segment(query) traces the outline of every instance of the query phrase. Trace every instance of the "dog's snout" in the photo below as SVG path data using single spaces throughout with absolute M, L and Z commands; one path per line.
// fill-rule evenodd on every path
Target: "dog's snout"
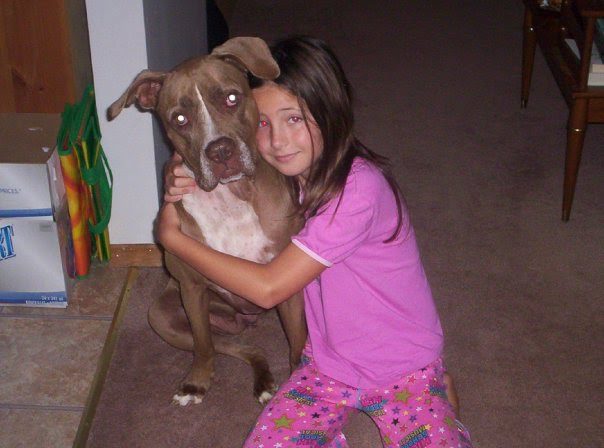
M 222 163 L 229 160 L 235 152 L 235 142 L 231 139 L 226 137 L 222 137 L 212 142 L 207 146 L 205 151 L 208 158 L 214 162 L 218 163 Z

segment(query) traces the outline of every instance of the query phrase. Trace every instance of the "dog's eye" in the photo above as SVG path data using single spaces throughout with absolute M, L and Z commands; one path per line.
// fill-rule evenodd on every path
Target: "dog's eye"
M 226 104 L 228 107 L 232 107 L 237 105 L 239 102 L 239 96 L 235 93 L 229 93 L 226 97 Z
M 176 114 L 174 118 L 175 121 L 177 125 L 181 126 L 185 126 L 188 122 L 188 120 L 186 116 L 182 114 Z

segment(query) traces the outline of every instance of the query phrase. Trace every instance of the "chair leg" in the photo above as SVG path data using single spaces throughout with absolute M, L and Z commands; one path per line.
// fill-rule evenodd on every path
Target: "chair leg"
M 565 163 L 562 214 L 562 220 L 566 222 L 570 217 L 571 210 L 577 178 L 582 152 L 587 123 L 588 100 L 584 99 L 575 99 L 572 105 L 569 117 L 567 132 L 567 143 Z
M 526 108 L 527 106 L 531 81 L 536 47 L 536 36 L 533 24 L 533 16 L 529 7 L 525 7 L 523 31 L 522 65 L 522 77 L 521 100 L 521 108 Z

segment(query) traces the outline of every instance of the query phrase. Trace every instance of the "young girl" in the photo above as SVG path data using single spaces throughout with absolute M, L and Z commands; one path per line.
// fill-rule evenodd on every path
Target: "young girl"
M 290 179 L 291 193 L 299 202 L 299 212 L 306 218 L 305 225 L 280 255 L 264 265 L 222 254 L 185 236 L 180 230 L 173 202 L 192 188 L 193 182 L 174 175 L 180 172 L 173 168 L 167 179 L 167 201 L 159 216 L 157 234 L 160 244 L 217 284 L 263 307 L 270 308 L 304 288 L 309 337 L 300 366 L 266 406 L 243 446 L 248 447 L 287 447 L 291 446 L 346 447 L 346 441 L 341 431 L 352 412 L 363 411 L 378 425 L 384 447 L 470 447 L 469 433 L 456 421 L 454 411 L 446 396 L 442 355 L 443 336 L 438 316 L 420 258 L 413 229 L 394 180 L 386 172 L 386 159 L 364 147 L 354 135 L 350 86 L 334 53 L 321 41 L 305 37 L 295 37 L 278 42 L 271 51 L 282 72 L 278 79 L 267 83 L 253 78 L 251 84 L 260 115 L 257 136 L 258 149 L 265 160 Z

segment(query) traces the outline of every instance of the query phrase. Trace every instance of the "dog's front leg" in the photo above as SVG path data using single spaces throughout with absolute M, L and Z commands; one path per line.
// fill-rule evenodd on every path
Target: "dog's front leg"
M 174 395 L 174 400 L 183 406 L 190 403 L 197 404 L 201 403 L 210 386 L 214 373 L 214 365 L 215 351 L 212 341 L 209 318 L 209 302 L 205 284 L 189 281 L 181 281 L 180 288 L 184 308 L 191 325 L 194 345 L 194 359 L 190 370 L 180 386 L 178 393 Z
M 290 370 L 293 371 L 299 365 L 301 356 L 307 337 L 307 330 L 304 311 L 304 301 L 302 293 L 300 292 L 278 305 L 277 308 L 281 322 L 288 340 L 290 349 Z

